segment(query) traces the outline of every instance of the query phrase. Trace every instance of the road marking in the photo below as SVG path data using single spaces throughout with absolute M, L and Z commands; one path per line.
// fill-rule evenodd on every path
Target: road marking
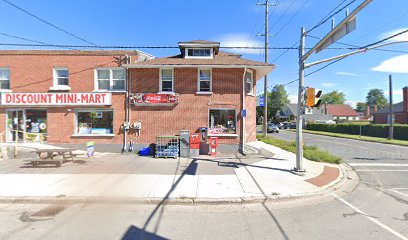
M 403 193 L 394 189 L 390 189 L 390 191 L 392 191 L 401 195 L 408 198 L 408 194 Z
M 408 163 L 349 163 L 349 165 L 354 167 L 371 166 L 380 166 L 397 167 L 408 167 Z
M 360 172 L 408 172 L 408 169 L 404 170 L 406 169 L 402 170 L 396 169 L 395 170 L 389 169 L 363 169 L 359 170 L 355 170 L 355 171 Z
M 397 237 L 403 240 L 408 240 L 408 238 L 404 236 L 396 231 L 387 226 L 376 219 L 370 216 L 358 208 L 354 206 L 342 198 L 333 193 L 332 194 L 333 196 L 340 201 L 358 213 L 359 213 L 364 216 L 371 221 L 378 225 L 384 229 L 388 231 Z

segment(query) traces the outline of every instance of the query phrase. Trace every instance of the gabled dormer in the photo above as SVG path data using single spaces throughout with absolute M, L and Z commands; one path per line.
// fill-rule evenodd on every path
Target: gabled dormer
M 179 42 L 179 47 L 183 58 L 189 59 L 193 58 L 198 59 L 213 59 L 214 55 L 218 54 L 219 48 L 220 43 L 218 42 L 209 41 L 201 40 L 194 40 L 190 41 L 184 42 Z

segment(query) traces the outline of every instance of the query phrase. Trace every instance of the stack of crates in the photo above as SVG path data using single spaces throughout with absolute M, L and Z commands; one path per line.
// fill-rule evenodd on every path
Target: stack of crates
M 155 157 L 166 157 L 164 158 L 170 157 L 177 158 L 179 155 L 179 137 L 177 136 L 159 136 L 157 137 L 156 138 L 156 153 Z

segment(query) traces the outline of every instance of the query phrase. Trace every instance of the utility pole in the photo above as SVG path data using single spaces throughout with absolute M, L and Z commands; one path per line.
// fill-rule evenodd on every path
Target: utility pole
M 302 26 L 301 31 L 299 50 L 299 76 L 298 99 L 297 111 L 296 128 L 296 165 L 295 170 L 298 172 L 304 172 L 303 165 L 303 137 L 302 133 L 303 123 L 304 96 L 304 60 L 303 60 L 305 40 L 305 28 Z
M 269 6 L 277 6 L 275 5 L 269 4 L 269 0 L 265 0 L 265 3 L 258 3 L 255 5 L 260 6 L 265 6 L 265 33 L 263 34 L 257 34 L 257 36 L 264 36 L 265 38 L 265 63 L 268 63 L 268 57 L 269 37 L 269 31 L 268 27 L 269 17 Z M 268 80 L 267 73 L 264 78 L 264 98 L 263 119 L 263 136 L 266 137 L 267 135 L 267 119 L 268 99 Z
M 389 99 L 390 103 L 389 114 L 389 134 L 388 139 L 392 140 L 393 138 L 393 99 L 392 82 L 392 75 L 389 75 Z

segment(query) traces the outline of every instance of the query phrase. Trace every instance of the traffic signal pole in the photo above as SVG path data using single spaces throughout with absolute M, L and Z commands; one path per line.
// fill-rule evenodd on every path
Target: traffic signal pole
M 303 137 L 302 133 L 303 125 L 303 120 L 304 98 L 304 60 L 303 60 L 305 40 L 305 28 L 302 26 L 301 31 L 299 50 L 299 77 L 298 100 L 297 110 L 296 127 L 296 164 L 295 171 L 300 172 L 304 172 L 303 163 Z

